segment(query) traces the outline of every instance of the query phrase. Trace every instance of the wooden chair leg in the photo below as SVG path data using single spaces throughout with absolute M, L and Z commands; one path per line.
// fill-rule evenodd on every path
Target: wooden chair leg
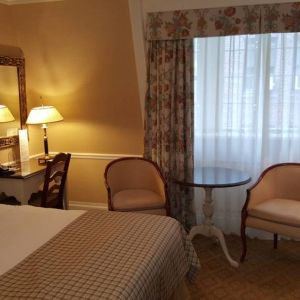
M 276 232 L 274 235 L 273 245 L 274 249 L 277 249 L 278 239 L 278 235 Z
M 245 222 L 242 222 L 241 227 L 241 231 L 242 247 L 242 254 L 240 258 L 240 262 L 243 262 L 245 259 L 246 254 L 247 250 L 246 231 L 245 233 L 246 227 L 244 223 Z

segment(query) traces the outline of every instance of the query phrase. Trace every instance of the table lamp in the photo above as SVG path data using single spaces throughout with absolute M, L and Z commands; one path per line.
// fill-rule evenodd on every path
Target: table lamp
M 7 106 L 3 105 L 0 105 L 0 122 L 2 123 L 14 121 L 15 119 L 10 111 Z M 14 172 L 9 170 L 9 167 L 5 166 L 1 164 L 0 165 L 0 173 L 1 175 L 4 174 L 6 175 L 14 173 Z
M 39 106 L 41 107 L 36 107 L 31 110 L 27 119 L 26 124 L 34 125 L 35 124 L 42 124 L 42 128 L 44 132 L 44 150 L 45 154 L 44 157 L 42 157 L 38 159 L 39 163 L 44 163 L 53 158 L 49 155 L 48 147 L 47 130 L 47 125 L 48 123 L 57 122 L 63 120 L 62 116 L 57 110 L 54 106 Z
M 16 120 L 15 119 L 11 113 L 7 106 L 4 105 L 0 105 L 0 121 L 1 123 L 8 122 Z

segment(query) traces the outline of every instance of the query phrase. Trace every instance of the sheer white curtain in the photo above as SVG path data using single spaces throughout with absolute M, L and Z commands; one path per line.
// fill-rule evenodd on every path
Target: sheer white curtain
M 195 143 L 194 147 L 195 157 L 195 166 L 219 166 L 233 168 L 245 171 L 252 177 L 252 182 L 245 186 L 233 188 L 214 189 L 215 207 L 214 222 L 225 231 L 239 233 L 240 219 L 240 213 L 246 197 L 246 188 L 254 183 L 263 169 L 274 163 L 293 161 L 300 162 L 300 33 L 284 33 L 280 34 L 246 35 L 194 39 L 195 69 Z M 198 213 L 196 221 L 201 222 L 202 215 L 201 210 L 203 195 L 202 190 L 196 190 L 195 205 Z M 251 235 L 259 235 L 258 231 L 253 231 Z

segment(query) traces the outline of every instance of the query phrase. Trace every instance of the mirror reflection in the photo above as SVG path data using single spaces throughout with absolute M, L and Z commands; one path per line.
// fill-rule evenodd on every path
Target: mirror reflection
M 18 80 L 17 67 L 13 66 L 4 66 L 0 65 L 0 105 L 6 105 L 10 111 L 15 119 L 15 120 L 10 122 L 0 123 L 0 137 L 11 136 L 18 134 L 18 129 L 21 127 L 19 105 L 19 97 Z

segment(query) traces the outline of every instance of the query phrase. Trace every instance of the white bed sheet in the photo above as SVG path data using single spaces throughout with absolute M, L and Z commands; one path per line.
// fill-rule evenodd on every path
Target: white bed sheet
M 26 205 L 21 206 L 16 206 L 0 204 L 0 276 L 20 262 L 30 254 L 41 246 L 74 220 L 86 211 L 80 210 L 66 210 L 38 208 Z

